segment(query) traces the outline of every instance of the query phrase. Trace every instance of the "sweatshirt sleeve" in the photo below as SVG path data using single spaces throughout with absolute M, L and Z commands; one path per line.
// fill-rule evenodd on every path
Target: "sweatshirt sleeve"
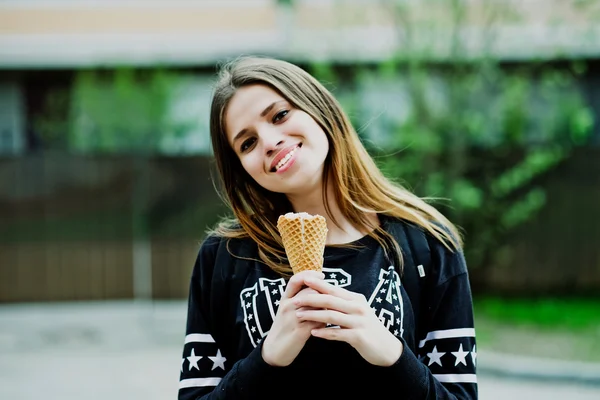
M 415 395 L 405 398 L 424 399 L 478 399 L 478 393 L 476 371 L 476 359 L 477 355 L 474 324 L 472 297 L 465 260 L 461 251 L 452 253 L 441 246 L 436 246 L 432 251 L 432 262 L 437 264 L 434 268 L 439 268 L 433 276 L 435 284 L 427 295 L 426 307 L 421 311 L 428 313 L 425 337 L 419 339 L 416 344 L 416 355 L 403 340 L 404 351 L 400 358 L 388 371 L 407 392 Z
M 233 363 L 228 359 L 230 355 L 223 353 L 224 345 L 217 340 L 211 329 L 210 317 L 207 313 L 211 289 L 210 284 L 218 247 L 220 241 L 209 238 L 202 245 L 197 258 L 192 275 L 189 292 L 186 331 L 181 361 L 178 400 L 219 399 L 245 399 L 250 393 L 256 395 L 270 385 L 263 384 L 266 378 L 276 376 L 280 368 L 270 366 L 263 359 L 261 354 L 262 344 L 256 347 L 247 357 Z

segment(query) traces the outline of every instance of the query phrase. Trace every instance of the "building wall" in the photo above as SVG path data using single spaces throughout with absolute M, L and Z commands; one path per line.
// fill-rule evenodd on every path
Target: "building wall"
M 0 158 L 0 254 L 0 302 L 122 299 L 134 297 L 136 284 L 132 265 L 134 242 L 132 235 L 134 186 L 137 178 L 130 157 L 102 156 L 87 157 L 58 153 L 46 153 L 15 158 Z M 517 230 L 510 241 L 512 262 L 503 267 L 485 268 L 469 265 L 474 292 L 483 290 L 516 295 L 597 293 L 600 289 L 600 253 L 598 247 L 600 211 L 600 149 L 587 149 L 579 152 L 566 163 L 545 178 L 548 202 L 542 212 Z M 158 157 L 149 160 L 147 166 L 152 180 L 143 205 L 149 226 L 151 297 L 184 299 L 188 292 L 190 274 L 205 231 L 227 213 L 215 191 L 210 177 L 211 160 L 206 157 Z M 478 232 L 466 232 L 467 250 L 470 237 Z
M 24 127 L 25 126 L 24 103 L 24 98 L 22 88 L 16 80 L 10 80 L 0 80 L 0 155 L 12 155 L 19 154 L 26 149 L 26 145 Z
M 274 0 L 244 0 L 200 1 L 182 0 L 160 1 L 153 0 L 93 1 L 59 0 L 5 0 L 0 5 L 0 68 L 31 68 L 101 66 L 124 64 L 145 65 L 207 65 L 223 58 L 246 53 L 268 54 L 296 60 L 373 61 L 384 59 L 395 54 L 405 55 L 416 54 L 434 60 L 462 57 L 470 58 L 488 55 L 508 60 L 527 60 L 569 57 L 596 57 L 600 52 L 600 3 L 557 0 L 463 0 L 458 8 L 452 6 L 452 1 L 426 0 L 393 1 L 337 0 L 296 0 L 291 7 L 281 6 Z M 457 43 L 461 49 L 460 54 L 452 53 Z
M 0 119 L 3 140 L 0 154 L 26 152 L 25 136 L 31 135 L 35 105 L 42 96 L 39 87 L 69 87 L 71 78 L 80 69 L 90 67 L 115 68 L 124 65 L 147 67 L 156 65 L 203 70 L 177 99 L 173 113 L 208 116 L 208 88 L 216 61 L 241 54 L 254 53 L 273 55 L 302 63 L 318 60 L 350 63 L 379 61 L 395 54 L 417 54 L 431 61 L 446 61 L 452 56 L 471 58 L 489 54 L 502 60 L 523 62 L 548 59 L 575 58 L 594 59 L 600 54 L 600 2 L 569 2 L 561 0 L 495 1 L 465 0 L 461 26 L 455 31 L 448 2 L 410 0 L 397 10 L 378 6 L 379 1 L 296 0 L 292 9 L 278 6 L 274 0 L 203 1 L 101 0 L 5 0 L 0 3 L 0 71 Z M 132 269 L 131 208 L 134 177 L 129 157 L 90 157 L 42 152 L 17 158 L 2 156 L 0 163 L 0 302 L 128 298 L 134 296 L 134 275 Z M 507 270 L 493 270 L 477 278 L 481 284 L 504 292 L 596 291 L 600 288 L 597 215 L 599 199 L 598 151 L 576 158 L 550 182 L 550 203 L 545 213 L 515 237 L 515 263 Z M 215 195 L 205 157 L 182 157 L 152 161 L 153 186 L 148 198 L 154 225 L 151 246 L 153 296 L 157 298 L 180 298 L 186 295 L 189 275 L 203 230 L 225 211 Z M 600 121 L 599 72 L 597 62 L 579 81 Z M 205 119 L 193 137 L 201 141 L 183 143 L 187 149 L 206 149 L 208 133 Z M 460 54 L 452 54 L 452 43 L 461 44 Z M 596 123 L 596 143 L 600 143 L 600 125 Z M 493 29 L 487 29 L 490 18 L 496 21 Z M 180 148 L 182 143 L 169 143 L 172 149 Z M 195 212 L 183 209 L 198 204 Z M 54 72 L 62 75 L 58 86 Z M 365 109 L 375 118 L 378 111 Z

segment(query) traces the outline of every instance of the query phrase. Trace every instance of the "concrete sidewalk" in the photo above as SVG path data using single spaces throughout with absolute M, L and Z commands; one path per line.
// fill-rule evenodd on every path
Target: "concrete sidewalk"
M 162 302 L 142 304 L 129 301 L 100 302 L 0 305 L 0 399 L 21 400 L 32 400 L 42 397 L 47 400 L 83 399 L 90 400 L 106 400 L 135 399 L 154 400 L 175 399 L 177 395 L 182 346 L 185 328 L 186 302 Z
M 130 301 L 0 305 L 0 398 L 30 400 L 42 395 L 47 399 L 69 399 L 73 398 L 100 399 L 116 399 L 120 393 L 124 398 L 157 399 L 176 398 L 187 307 L 185 301 L 166 301 L 147 303 L 138 303 Z M 560 382 L 565 385 L 584 385 L 583 391 L 592 393 L 590 398 L 600 398 L 600 365 L 535 359 L 492 353 L 479 348 L 477 360 L 480 380 L 516 379 L 527 382 L 542 381 L 546 386 Z
M 484 351 L 478 353 L 478 374 L 490 375 L 500 377 L 507 377 L 515 379 L 530 380 L 537 380 L 555 382 L 562 382 L 595 386 L 600 388 L 600 364 L 548 359 L 535 358 Z

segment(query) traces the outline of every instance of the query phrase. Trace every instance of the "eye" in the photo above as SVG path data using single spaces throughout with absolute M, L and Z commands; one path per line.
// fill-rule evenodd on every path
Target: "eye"
M 272 120 L 273 123 L 275 123 L 279 122 L 285 118 L 289 113 L 289 110 L 282 110 L 275 114 Z
M 255 138 L 249 138 L 245 140 L 244 140 L 240 147 L 240 152 L 244 153 L 245 152 L 249 150 L 254 144 L 256 140 Z

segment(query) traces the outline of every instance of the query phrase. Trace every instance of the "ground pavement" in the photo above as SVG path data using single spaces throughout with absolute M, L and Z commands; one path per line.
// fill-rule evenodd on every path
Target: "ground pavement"
M 181 346 L 184 332 L 186 304 L 181 301 L 144 303 L 110 302 L 0 305 L 0 399 L 15 400 L 31 400 L 35 399 L 54 400 L 84 399 L 91 400 L 123 400 L 128 399 L 163 400 L 176 398 L 181 357 Z M 487 353 L 480 348 L 478 354 L 479 369 L 478 376 L 481 399 L 572 399 L 577 400 L 600 399 L 600 368 L 595 365 L 552 363 L 529 359 L 518 360 L 498 354 Z

